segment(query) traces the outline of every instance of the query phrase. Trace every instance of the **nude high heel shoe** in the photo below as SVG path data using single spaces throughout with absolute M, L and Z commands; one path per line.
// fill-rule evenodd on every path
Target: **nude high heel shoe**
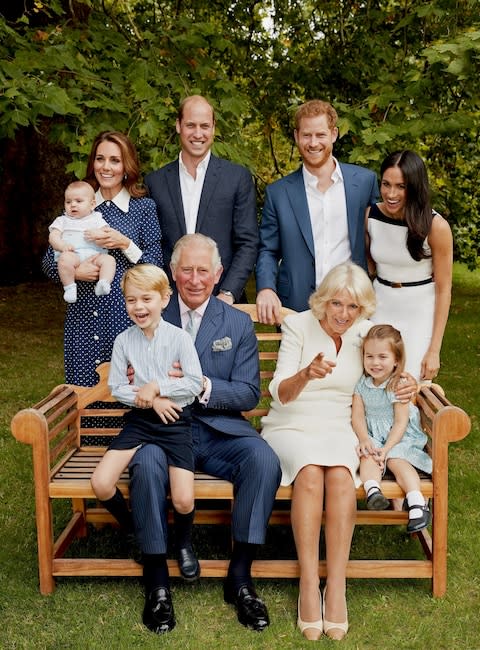
M 324 632 L 327 636 L 333 640 L 342 640 L 345 636 L 348 631 L 349 626 L 348 621 L 348 612 L 345 622 L 341 623 L 334 622 L 328 621 L 325 617 L 325 611 L 326 586 L 323 592 L 322 615 L 323 613 L 323 626 Z
M 314 641 L 319 640 L 322 634 L 323 630 L 323 622 L 322 618 L 316 621 L 302 621 L 300 614 L 300 595 L 298 598 L 297 611 L 298 611 L 297 620 L 297 626 L 304 637 L 308 640 Z M 306 630 L 311 630 L 312 634 L 307 636 L 305 633 Z

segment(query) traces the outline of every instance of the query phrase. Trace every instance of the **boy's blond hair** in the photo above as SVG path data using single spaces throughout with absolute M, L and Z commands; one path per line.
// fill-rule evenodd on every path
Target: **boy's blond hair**
M 128 269 L 124 274 L 121 280 L 120 285 L 123 293 L 125 296 L 125 288 L 127 281 L 146 291 L 155 291 L 164 296 L 173 294 L 167 275 L 162 269 L 152 264 L 138 264 Z

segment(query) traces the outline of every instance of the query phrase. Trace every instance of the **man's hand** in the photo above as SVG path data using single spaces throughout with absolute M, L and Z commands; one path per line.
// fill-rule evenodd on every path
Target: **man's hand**
M 234 304 L 234 300 L 233 296 L 220 292 L 219 292 L 216 297 L 220 300 L 224 302 L 229 305 L 233 305 Z
M 181 366 L 180 362 L 175 362 L 172 364 L 172 368 L 168 373 L 169 377 L 174 378 L 183 378 L 184 375 Z
M 258 294 L 256 299 L 257 315 L 260 323 L 265 324 L 269 324 L 271 325 L 280 323 L 280 312 L 282 304 L 276 293 L 271 289 L 263 289 Z
M 182 411 L 182 407 L 177 404 L 169 399 L 164 397 L 156 397 L 153 402 L 153 408 L 164 424 L 174 422 L 179 419 L 179 415 Z

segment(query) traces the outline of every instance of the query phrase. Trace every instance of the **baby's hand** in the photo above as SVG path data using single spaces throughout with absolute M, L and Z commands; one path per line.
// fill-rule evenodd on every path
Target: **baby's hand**
M 68 243 L 64 243 L 62 246 L 62 252 L 71 252 L 75 251 L 75 249 L 73 245 Z
M 163 397 L 156 397 L 153 402 L 153 408 L 164 424 L 168 424 L 170 422 L 174 422 L 179 419 L 179 415 L 182 411 L 182 407 L 181 407 L 170 399 Z

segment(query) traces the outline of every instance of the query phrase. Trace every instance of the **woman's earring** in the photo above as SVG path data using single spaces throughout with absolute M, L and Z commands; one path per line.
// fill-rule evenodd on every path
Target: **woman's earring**
M 128 178 L 128 177 L 127 173 L 125 173 L 123 178 L 125 182 Z

